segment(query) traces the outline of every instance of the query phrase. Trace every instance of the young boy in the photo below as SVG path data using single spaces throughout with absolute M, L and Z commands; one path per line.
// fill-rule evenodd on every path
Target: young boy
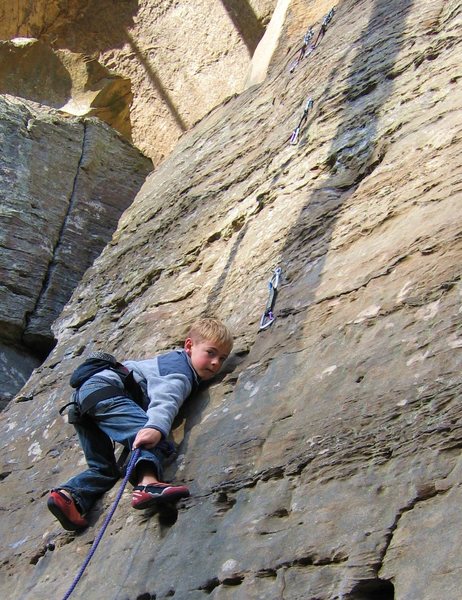
M 190 496 L 187 486 L 175 486 L 162 482 L 162 464 L 168 445 L 165 440 L 168 435 L 173 421 L 185 399 L 196 390 L 199 383 L 210 379 L 218 373 L 233 346 L 232 335 L 221 321 L 211 318 L 201 318 L 193 324 L 184 343 L 184 348 L 163 354 L 151 359 L 136 361 L 126 361 L 122 364 L 131 371 L 144 392 L 145 404 L 142 408 L 126 394 L 122 381 L 117 373 L 109 369 L 100 372 L 88 379 L 79 389 L 76 395 L 80 405 L 85 407 L 85 398 L 96 391 L 113 387 L 120 388 L 120 395 L 116 390 L 110 398 L 101 400 L 85 412 L 84 423 L 74 424 L 89 468 L 50 492 L 47 504 L 49 509 L 65 529 L 72 531 L 88 527 L 88 522 L 84 516 L 98 498 L 115 484 L 119 476 L 114 454 L 113 441 L 123 444 L 128 449 L 140 448 L 140 454 L 130 480 L 134 487 L 131 505 L 136 509 L 143 509 L 158 503 L 174 502 L 180 498 Z

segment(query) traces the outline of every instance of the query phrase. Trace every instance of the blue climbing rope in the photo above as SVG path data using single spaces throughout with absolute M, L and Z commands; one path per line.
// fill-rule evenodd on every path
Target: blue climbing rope
M 91 547 L 85 560 L 70 587 L 63 598 L 63 600 L 67 600 L 74 590 L 95 552 L 111 519 L 122 496 L 124 490 L 138 458 L 141 450 L 138 447 L 133 453 L 127 467 L 125 476 L 118 493 L 104 522 L 100 530 Z

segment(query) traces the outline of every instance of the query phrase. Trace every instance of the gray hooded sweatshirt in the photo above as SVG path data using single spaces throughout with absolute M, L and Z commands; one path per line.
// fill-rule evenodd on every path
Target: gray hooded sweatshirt
M 144 409 L 149 417 L 144 427 L 159 430 L 165 438 L 169 434 L 173 421 L 183 403 L 197 388 L 200 380 L 193 368 L 188 355 L 184 350 L 175 350 L 158 356 L 154 358 L 139 361 L 131 360 L 123 361 L 123 365 L 133 372 L 134 377 L 143 390 L 145 399 Z M 91 377 L 79 390 L 79 399 L 82 403 L 84 398 L 96 389 L 109 384 L 124 389 L 123 384 L 118 374 L 113 371 L 106 369 Z

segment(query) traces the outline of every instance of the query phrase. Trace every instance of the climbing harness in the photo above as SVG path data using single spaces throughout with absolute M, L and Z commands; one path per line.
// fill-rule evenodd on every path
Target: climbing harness
M 104 522 L 100 530 L 91 547 L 85 560 L 70 587 L 63 598 L 63 600 L 67 600 L 74 590 L 95 552 L 111 519 L 122 496 L 124 490 L 138 458 L 141 450 L 139 448 L 134 451 L 126 469 L 126 473 L 118 493 Z
M 280 280 L 282 272 L 282 268 L 277 267 L 274 271 L 272 276 L 268 283 L 269 291 L 269 297 L 263 314 L 260 321 L 260 330 L 263 330 L 267 328 L 274 322 L 275 318 L 273 311 L 276 300 Z
M 309 57 L 309 56 L 318 46 L 325 34 L 327 27 L 331 21 L 335 13 L 334 6 L 323 18 L 320 28 L 314 41 L 311 41 L 314 35 L 314 29 L 310 26 L 304 36 L 302 46 L 297 50 L 298 54 L 297 58 L 290 64 L 289 72 L 293 73 L 302 60 Z
M 302 128 L 306 122 L 308 118 L 308 114 L 314 105 L 314 100 L 310 97 L 306 102 L 303 112 L 302 116 L 298 124 L 295 128 L 291 135 L 289 142 L 292 145 L 297 145 L 299 141 L 300 132 Z
M 59 414 L 63 415 L 67 408 L 67 421 L 71 424 L 82 424 L 85 420 L 85 414 L 100 401 L 116 396 L 120 395 L 122 389 L 115 385 L 108 384 L 85 396 L 84 401 L 80 403 L 78 397 L 78 391 L 83 384 L 93 376 L 104 370 L 110 370 L 118 375 L 123 385 L 124 393 L 134 400 L 137 404 L 143 408 L 145 401 L 143 390 L 139 384 L 135 379 L 133 373 L 121 363 L 112 355 L 108 353 L 98 351 L 93 353 L 73 371 L 70 380 L 70 386 L 77 391 L 73 393 L 72 400 L 59 409 Z

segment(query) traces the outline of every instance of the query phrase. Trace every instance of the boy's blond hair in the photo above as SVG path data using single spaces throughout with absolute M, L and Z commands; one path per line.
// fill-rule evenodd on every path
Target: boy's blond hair
M 195 341 L 202 341 L 206 340 L 216 343 L 225 348 L 230 352 L 233 346 L 233 338 L 231 333 L 227 327 L 218 319 L 214 318 L 200 318 L 193 323 L 190 328 L 187 337 L 192 339 Z

